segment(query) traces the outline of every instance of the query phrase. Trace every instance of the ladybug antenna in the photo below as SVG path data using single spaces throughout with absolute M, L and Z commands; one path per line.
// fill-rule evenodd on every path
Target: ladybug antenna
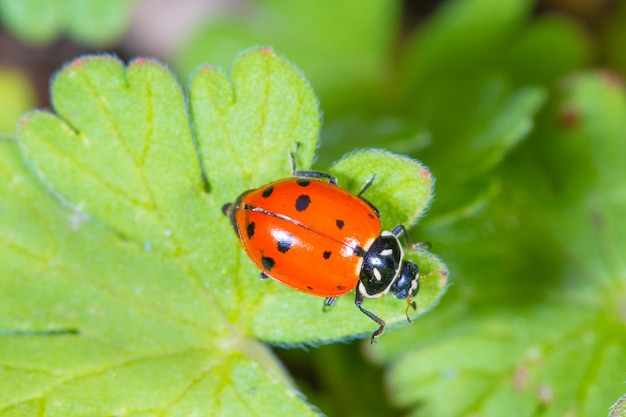
M 430 242 L 416 242 L 418 243 L 413 243 L 410 245 L 412 249 L 430 249 L 432 245 L 431 244 Z
M 447 277 L 448 275 L 448 271 L 444 270 L 433 270 L 423 275 L 419 275 L 418 279 L 421 280 L 429 278 L 432 275 L 439 274 L 444 276 L 442 277 Z

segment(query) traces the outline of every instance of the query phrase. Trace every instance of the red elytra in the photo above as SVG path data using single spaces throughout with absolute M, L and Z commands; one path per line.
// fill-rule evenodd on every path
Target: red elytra
M 332 305 L 336 298 L 356 289 L 355 304 L 363 313 L 380 325 L 372 335 L 372 342 L 384 331 L 385 323 L 380 317 L 362 307 L 363 298 L 379 298 L 389 292 L 398 298 L 407 300 L 407 321 L 409 306 L 416 307 L 412 299 L 419 290 L 419 268 L 415 263 L 403 260 L 404 253 L 398 237 L 406 232 L 401 224 L 390 231 L 381 231 L 378 210 L 360 195 L 372 184 L 373 178 L 366 183 L 358 196 L 338 187 L 336 178 L 318 171 L 294 171 L 294 177 L 279 180 L 241 194 L 234 203 L 224 205 L 223 210 L 229 217 L 243 247 L 250 258 L 260 269 L 262 278 L 269 277 L 285 285 L 309 294 L 326 297 L 326 306 Z

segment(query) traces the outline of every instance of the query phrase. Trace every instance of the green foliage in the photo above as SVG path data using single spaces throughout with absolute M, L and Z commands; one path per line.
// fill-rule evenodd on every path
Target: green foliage
M 137 0 L 0 0 L 0 20 L 15 35 L 27 42 L 35 44 L 41 44 L 53 41 L 63 33 L 81 42 L 89 44 L 100 44 L 110 42 L 121 35 L 127 26 L 129 7 Z
M 20 122 L 19 145 L 12 141 L 1 142 L 2 207 L 0 261 L 8 270 L 0 277 L 0 337 L 1 377 L 0 416 L 37 411 L 45 415 L 110 415 L 123 408 L 128 413 L 189 415 L 192 411 L 214 415 L 242 415 L 254 403 L 261 415 L 269 408 L 281 415 L 315 415 L 299 397 L 278 363 L 256 339 L 279 344 L 310 344 L 370 333 L 375 325 L 343 298 L 329 313 L 323 313 L 321 300 L 257 278 L 258 271 L 246 257 L 220 207 L 246 189 L 289 174 L 289 153 L 299 145 L 298 159 L 301 169 L 310 166 L 318 135 L 319 117 L 315 95 L 296 69 L 266 48 L 243 53 L 234 65 L 232 83 L 219 70 L 206 66 L 192 77 L 188 116 L 182 91 L 168 71 L 156 62 L 138 58 L 127 67 L 113 57 L 95 56 L 76 59 L 57 74 L 51 87 L 55 113 L 34 110 Z M 403 220 L 412 224 L 430 201 L 432 178 L 429 172 L 413 160 L 378 151 L 363 151 L 343 158 L 333 169 L 352 190 L 373 171 L 381 175 L 371 196 L 389 201 L 384 222 Z M 404 301 L 387 299 L 371 307 L 393 327 L 406 322 Z M 432 278 L 421 290 L 419 314 L 436 302 L 446 283 Z M 408 255 L 426 271 L 443 271 L 443 265 L 422 249 Z
M 501 195 L 471 218 L 457 223 L 438 222 L 426 226 L 432 238 L 473 233 L 469 239 L 476 240 L 476 230 L 481 230 L 479 245 L 467 247 L 468 239 L 448 243 L 474 285 L 475 294 L 452 292 L 440 314 L 422 334 L 393 334 L 385 345 L 376 346 L 378 360 L 391 363 L 388 378 L 389 387 L 399 405 L 406 407 L 417 406 L 421 415 L 452 416 L 474 414 L 489 416 L 502 415 L 502 410 L 513 408 L 516 416 L 535 415 L 538 409 L 546 416 L 579 415 L 588 416 L 606 413 L 611 400 L 624 391 L 620 385 L 626 365 L 626 340 L 624 307 L 626 300 L 625 263 L 622 255 L 626 249 L 626 231 L 622 219 L 626 202 L 623 189 L 626 178 L 621 167 L 626 156 L 626 97 L 622 86 L 603 74 L 587 74 L 569 78 L 553 97 L 529 141 L 499 172 Z M 449 401 L 448 392 L 456 392 L 455 401 Z M 503 241 L 512 248 L 502 248 Z
M 324 106 L 325 114 L 345 102 L 352 102 L 363 95 L 360 91 L 385 74 L 388 64 L 386 60 L 392 46 L 394 32 L 399 16 L 400 2 L 384 0 L 343 0 L 339 2 L 328 0 L 306 0 L 295 2 L 276 0 L 262 0 L 252 5 L 256 18 L 219 16 L 213 19 L 210 24 L 200 28 L 178 54 L 175 60 L 180 73 L 186 74 L 206 61 L 228 69 L 236 52 L 257 44 L 272 45 L 298 64 L 312 83 Z
M 56 76 L 52 88 L 55 113 L 31 112 L 21 121 L 19 142 L 0 141 L 0 265 L 0 415 L 314 415 L 316 406 L 329 416 L 599 416 L 623 417 L 626 346 L 626 192 L 626 101 L 625 8 L 622 1 L 587 25 L 566 14 L 548 13 L 537 1 L 447 0 L 417 23 L 404 19 L 401 1 L 257 0 L 237 16 L 218 16 L 199 28 L 172 63 L 184 80 L 192 72 L 187 98 L 162 65 L 142 58 L 125 67 L 116 59 L 100 56 L 73 61 Z M 405 303 L 390 297 L 365 302 L 394 328 L 375 344 L 328 344 L 318 349 L 279 351 L 292 374 L 260 341 L 281 345 L 321 344 L 369 334 L 375 326 L 344 296 L 329 312 L 321 313 L 321 300 L 254 277 L 259 273 L 242 252 L 220 208 L 244 190 L 290 174 L 289 155 L 299 143 L 298 168 L 315 168 L 337 175 L 342 186 L 355 192 L 375 173 L 376 179 L 366 195 L 381 211 L 383 225 L 407 224 L 413 241 L 427 241 L 450 267 L 452 285 L 435 310 L 445 284 L 442 263 L 427 251 L 409 250 L 424 275 L 412 326 L 406 326 Z M 15 30 L 37 33 L 48 30 L 43 6 Z M 269 49 L 257 49 L 234 58 L 242 49 L 268 44 L 297 64 L 307 78 Z M 54 19 L 54 32 L 68 29 L 65 15 Z M 7 3 L 0 0 L 0 15 L 8 23 Z M 296 392 L 302 390 L 314 407 L 303 401 Z M 10 7 L 30 7 L 30 0 Z

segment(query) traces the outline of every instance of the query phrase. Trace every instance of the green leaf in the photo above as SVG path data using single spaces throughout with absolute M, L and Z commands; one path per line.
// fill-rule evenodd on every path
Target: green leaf
M 399 406 L 420 408 L 413 415 L 436 416 L 452 416 L 478 414 L 486 416 L 500 416 L 513 409 L 517 416 L 535 415 L 538 408 L 547 416 L 562 416 L 571 411 L 583 416 L 603 415 L 611 404 L 606 401 L 619 395 L 621 388 L 619 383 L 626 361 L 624 333 L 618 334 L 603 326 L 592 305 L 579 301 L 574 303 L 555 304 L 527 309 L 512 308 L 495 314 L 488 312 L 455 317 L 457 322 L 437 323 L 446 326 L 445 330 L 418 340 L 419 333 L 399 332 L 390 336 L 390 342 L 378 348 L 395 351 L 382 354 L 387 358 L 394 358 L 388 376 L 389 390 Z M 449 394 L 454 392 L 454 401 L 450 401 Z
M 3 109 L 0 113 L 0 133 L 8 133 L 13 134 L 16 130 L 20 115 L 22 114 L 34 104 L 35 98 L 35 94 L 31 85 L 24 75 L 16 71 L 7 69 L 0 69 L 0 109 Z
M 191 97 L 190 106 L 202 161 L 206 174 L 213 185 L 211 190 L 216 200 L 225 202 L 234 200 L 243 190 L 262 185 L 280 177 L 289 176 L 291 169 L 289 153 L 297 152 L 297 164 L 300 169 L 310 167 L 316 146 L 320 120 L 316 99 L 309 84 L 296 69 L 287 62 L 275 56 L 270 49 L 265 49 L 262 53 L 242 55 L 232 69 L 232 86 L 223 72 L 210 66 L 205 66 L 196 72 L 191 82 Z M 224 161 L 231 161 L 228 171 L 224 169 Z
M 76 60 L 64 68 L 55 78 L 52 85 L 52 100 L 58 116 L 45 112 L 33 112 L 22 123 L 21 144 L 25 155 L 48 182 L 73 205 L 113 228 L 124 237 L 160 252 L 186 254 L 202 243 L 202 233 L 210 230 L 208 225 L 197 224 L 197 220 L 208 208 L 201 192 L 204 187 L 185 109 L 183 95 L 170 73 L 157 63 L 141 59 L 136 60 L 126 69 L 117 59 L 103 56 Z
M 298 70 L 267 48 L 250 50 L 236 60 L 231 81 L 213 67 L 205 66 L 192 77 L 188 113 L 184 95 L 172 76 L 160 63 L 140 58 L 126 66 L 108 55 L 77 58 L 55 75 L 51 90 L 55 113 L 35 110 L 22 118 L 18 147 L 11 141 L 0 142 L 0 194 L 0 305 L 0 416 L 35 413 L 43 415 L 152 415 L 177 414 L 238 415 L 244 414 L 316 415 L 300 398 L 279 363 L 257 339 L 279 344 L 309 344 L 370 334 L 377 327 L 346 299 L 339 299 L 331 311 L 322 312 L 323 299 L 296 292 L 271 281 L 258 279 L 258 270 L 245 255 L 221 207 L 247 189 L 290 174 L 290 152 L 297 152 L 298 169 L 309 169 L 316 149 L 320 118 L 314 94 Z M 389 210 L 383 219 L 385 226 L 398 221 L 412 225 L 430 201 L 432 177 L 418 162 L 380 151 L 364 151 L 344 158 L 333 169 L 350 190 L 372 171 L 378 176 L 367 197 Z M 407 257 L 419 263 L 424 278 L 414 317 L 434 305 L 445 288 L 445 266 L 428 252 L 407 249 Z M 371 300 L 371 307 L 393 327 L 406 323 L 406 300 Z
M 129 13 L 128 8 L 137 0 L 0 0 L 0 18 L 11 32 L 25 41 L 36 44 L 41 44 L 49 42 L 64 33 L 83 43 L 98 44 L 110 42 L 121 35 L 127 25 Z
M 607 285 L 614 285 L 616 280 L 623 280 L 626 263 L 621 255 L 626 249 L 626 225 L 621 221 L 626 204 L 626 174 L 621 167 L 626 156 L 626 97 L 623 86 L 608 73 L 585 73 L 568 79 L 563 85 L 562 95 L 550 106 L 550 113 L 541 126 L 540 134 L 551 140 L 541 143 L 540 151 L 552 162 L 546 170 L 552 188 L 558 190 L 554 204 L 558 207 L 550 225 L 569 256 L 574 259 L 596 280 L 606 281 Z

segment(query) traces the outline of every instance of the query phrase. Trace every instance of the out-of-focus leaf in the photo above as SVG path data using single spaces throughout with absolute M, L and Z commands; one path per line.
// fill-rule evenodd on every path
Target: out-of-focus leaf
M 208 61 L 227 69 L 234 54 L 239 50 L 260 44 L 269 44 L 284 53 L 297 63 L 311 82 L 324 105 L 325 112 L 331 111 L 342 103 L 357 102 L 360 96 L 372 81 L 385 73 L 387 69 L 387 58 L 391 48 L 399 14 L 400 2 L 393 0 L 371 0 L 366 2 L 351 0 L 336 2 L 329 0 L 306 0 L 297 2 L 279 1 L 261 1 L 253 4 L 248 14 L 240 18 L 221 16 L 210 21 L 198 31 L 181 51 L 176 59 L 178 68 L 184 73 L 191 71 L 201 63 Z
M 0 0 L 0 18 L 10 31 L 25 41 L 36 44 L 41 44 L 49 42 L 64 33 L 69 35 L 80 42 L 92 44 L 100 44 L 110 42 L 121 35 L 127 24 L 130 6 L 137 0 Z

